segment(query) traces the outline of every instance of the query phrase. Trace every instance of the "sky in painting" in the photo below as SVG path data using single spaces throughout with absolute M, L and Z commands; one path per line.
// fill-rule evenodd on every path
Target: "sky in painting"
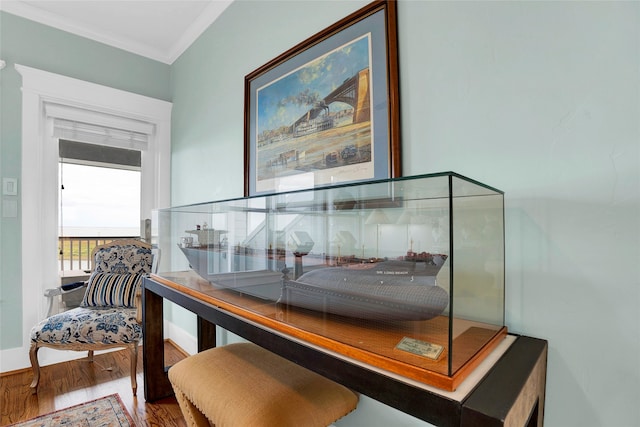
M 306 64 L 277 80 L 257 90 L 258 126 L 258 133 L 284 126 L 289 126 L 304 114 L 312 107 L 315 100 L 321 100 L 338 87 L 347 79 L 352 77 L 361 70 L 369 67 L 370 60 L 369 35 L 366 35 L 320 57 Z M 332 105 L 330 109 L 334 111 L 340 108 Z

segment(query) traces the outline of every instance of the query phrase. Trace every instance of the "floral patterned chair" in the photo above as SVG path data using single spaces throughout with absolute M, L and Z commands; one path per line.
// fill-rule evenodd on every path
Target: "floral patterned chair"
M 131 363 L 131 383 L 134 397 L 137 391 L 136 373 L 138 346 L 142 338 L 141 317 L 141 287 L 142 277 L 152 271 L 153 258 L 150 244 L 132 239 L 122 239 L 95 247 L 92 253 L 93 269 L 80 307 L 48 317 L 33 327 L 30 333 L 31 344 L 30 357 L 33 372 L 32 393 L 36 394 L 40 376 L 40 369 L 37 357 L 38 350 L 43 347 L 61 350 L 88 351 L 88 359 L 93 361 L 93 351 L 121 347 L 130 349 Z

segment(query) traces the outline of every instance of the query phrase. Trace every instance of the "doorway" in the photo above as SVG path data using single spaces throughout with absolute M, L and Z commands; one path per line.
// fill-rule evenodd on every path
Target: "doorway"
M 141 185 L 142 191 L 141 218 L 151 218 L 152 209 L 170 206 L 170 165 L 171 103 L 17 64 L 15 68 L 22 77 L 22 147 L 19 219 L 22 241 L 20 253 L 22 306 L 16 308 L 13 318 L 22 320 L 16 327 L 22 328 L 22 336 L 28 337 L 30 328 L 46 315 L 48 303 L 42 292 L 46 289 L 57 287 L 60 282 L 58 275 L 58 202 L 57 179 L 59 155 L 57 142 L 60 138 L 78 140 L 71 135 L 54 135 L 55 127 L 64 132 L 82 132 L 90 139 L 95 126 L 123 131 L 113 133 L 120 148 L 135 148 L 141 151 Z M 4 367 L 9 370 L 24 368 L 29 342 L 27 338 L 20 347 L 0 351 Z M 47 364 L 68 359 L 69 355 L 60 355 L 61 360 L 46 355 L 40 363 Z M 145 136 L 141 142 L 139 136 Z

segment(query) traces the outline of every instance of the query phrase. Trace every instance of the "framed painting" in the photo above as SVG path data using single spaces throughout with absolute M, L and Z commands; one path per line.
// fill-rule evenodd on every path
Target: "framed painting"
M 245 77 L 245 197 L 401 176 L 400 165 L 399 102 L 396 0 L 373 2 L 294 47 Z

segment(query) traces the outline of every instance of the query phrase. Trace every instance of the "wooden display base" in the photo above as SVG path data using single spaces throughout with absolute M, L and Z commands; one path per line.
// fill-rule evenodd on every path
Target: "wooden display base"
M 223 289 L 216 288 L 192 272 L 177 272 L 160 276 L 152 275 L 152 279 L 176 290 L 247 320 L 285 335 L 386 371 L 448 391 L 453 391 L 506 336 L 508 328 L 454 318 L 453 323 L 452 339 L 449 343 L 449 318 L 443 315 L 427 321 L 381 321 L 375 322 L 332 315 L 283 305 Z M 398 349 L 397 345 L 404 337 L 444 347 L 438 358 L 434 359 Z
M 468 375 L 499 343 L 507 335 L 507 328 L 481 327 L 477 323 L 457 319 L 453 321 L 457 328 L 463 331 L 453 338 L 453 349 L 449 349 L 448 338 L 448 317 L 442 316 L 427 321 L 399 322 L 374 322 L 324 314 L 286 306 L 282 311 L 284 324 L 306 331 L 299 338 L 352 358 L 417 381 L 452 392 Z M 445 347 L 436 360 L 397 349 L 397 344 L 406 337 Z M 449 365 L 449 352 L 452 356 L 451 369 L 454 375 L 448 375 Z M 320 340 L 324 337 L 331 341 Z

